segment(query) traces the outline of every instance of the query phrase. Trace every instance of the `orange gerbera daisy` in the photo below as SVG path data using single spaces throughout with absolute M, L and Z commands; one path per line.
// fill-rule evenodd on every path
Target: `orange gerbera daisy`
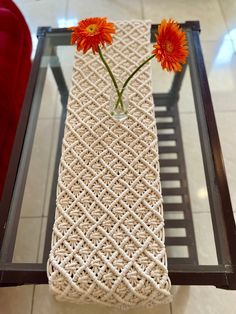
M 181 71 L 182 67 L 181 63 L 182 64 L 186 63 L 186 59 L 188 54 L 187 42 L 185 33 L 175 21 L 170 19 L 167 21 L 164 19 L 158 27 L 156 38 L 156 44 L 152 47 L 156 48 L 152 52 L 161 64 L 162 68 L 168 71 Z
M 83 50 L 83 53 L 86 53 L 91 48 L 94 53 L 98 52 L 98 46 L 101 44 L 104 48 L 105 44 L 112 44 L 112 37 L 111 35 L 115 33 L 115 26 L 113 23 L 107 22 L 107 18 L 93 17 L 95 18 L 89 18 L 80 21 L 76 27 L 69 28 L 73 31 L 71 37 L 71 43 L 77 45 L 77 50 Z

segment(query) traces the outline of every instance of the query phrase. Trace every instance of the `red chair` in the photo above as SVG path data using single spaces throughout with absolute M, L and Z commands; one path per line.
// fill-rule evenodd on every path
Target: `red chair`
M 26 88 L 31 67 L 31 60 L 32 44 L 30 32 L 23 16 L 12 0 L 0 0 L 0 200 L 1 198 L 13 144 L 20 114 L 24 98 Z

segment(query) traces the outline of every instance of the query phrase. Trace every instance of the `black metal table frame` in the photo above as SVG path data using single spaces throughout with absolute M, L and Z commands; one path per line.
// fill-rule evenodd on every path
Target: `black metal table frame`
M 172 264 L 169 268 L 169 274 L 173 285 L 213 285 L 219 288 L 230 289 L 236 289 L 236 231 L 223 160 L 208 81 L 199 38 L 200 26 L 198 21 L 188 21 L 181 26 L 188 30 L 193 45 L 189 45 L 190 52 L 194 57 L 190 59 L 190 72 L 193 89 L 196 113 L 202 152 L 212 218 L 217 254 L 219 265 L 206 265 Z M 68 29 L 53 29 L 49 27 L 40 27 L 37 34 L 38 38 L 38 44 L 18 127 L 2 198 L 0 202 L 0 241 L 1 245 L 0 264 L 0 286 L 6 286 L 26 284 L 44 284 L 48 283 L 46 272 L 46 264 L 51 241 L 45 241 L 43 263 L 11 263 L 19 218 L 24 188 L 22 183 L 26 181 L 27 172 L 22 165 L 28 165 L 34 137 L 27 137 L 26 129 L 30 130 L 33 135 L 35 131 L 34 119 L 38 114 L 39 107 L 33 102 L 35 94 L 42 95 L 43 84 L 36 84 L 40 81 L 44 82 L 46 75 L 46 68 L 43 72 L 40 67 L 43 54 L 45 55 L 45 46 L 48 36 L 58 34 L 65 37 L 65 42 L 69 44 Z M 50 65 L 60 93 L 63 109 L 61 123 L 64 124 L 68 92 L 62 70 L 54 49 L 52 48 L 46 55 L 55 57 L 54 62 Z M 185 71 L 175 75 L 171 90 L 179 92 Z M 51 237 L 51 228 L 54 218 L 54 211 L 49 215 L 46 239 Z M 55 204 L 56 186 L 54 185 L 51 192 L 51 209 Z M 154 36 L 158 25 L 152 25 L 151 41 L 155 41 Z M 59 37 L 54 37 L 54 46 L 61 44 Z M 22 153 L 23 145 L 28 145 L 27 155 Z M 58 147 L 56 165 L 59 165 L 60 147 Z M 59 138 L 61 141 L 63 134 L 63 128 L 61 128 Z M 57 170 L 55 166 L 54 179 L 57 179 Z M 179 94 L 171 96 L 177 99 Z M 154 99 L 159 95 L 154 95 Z

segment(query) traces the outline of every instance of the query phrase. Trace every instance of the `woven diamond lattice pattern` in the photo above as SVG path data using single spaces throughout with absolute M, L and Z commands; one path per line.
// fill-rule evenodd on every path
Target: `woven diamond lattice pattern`
M 164 227 L 161 188 L 160 183 L 157 138 L 152 96 L 150 63 L 146 65 L 131 81 L 129 87 L 129 111 L 128 118 L 120 123 L 114 120 L 109 113 L 109 102 L 111 83 L 108 74 L 98 56 L 91 53 L 85 55 L 76 52 L 72 82 L 69 98 L 58 180 L 56 213 L 52 236 L 52 245 L 48 263 L 49 288 L 58 299 L 79 303 L 98 303 L 127 309 L 138 306 L 149 306 L 170 301 L 170 281 L 168 276 L 166 252 L 164 242 Z M 149 54 L 150 23 L 143 21 L 116 21 L 117 32 L 114 38 L 114 43 L 104 51 L 107 60 L 117 77 L 124 80 Z

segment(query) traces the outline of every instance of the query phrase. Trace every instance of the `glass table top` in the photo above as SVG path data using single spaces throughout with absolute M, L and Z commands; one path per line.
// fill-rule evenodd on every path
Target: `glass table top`
M 207 82 L 201 82 L 205 80 L 203 63 L 203 75 L 201 71 L 202 61 L 199 57 L 198 32 L 186 23 L 185 27 L 187 34 L 189 49 L 188 63 L 182 72 L 176 75 L 164 72 L 156 61 L 152 59 L 152 84 L 159 143 L 161 181 L 163 193 L 166 243 L 170 276 L 172 272 L 227 272 L 226 264 L 229 272 L 233 272 L 232 259 L 225 220 L 224 210 L 230 211 L 230 202 L 229 195 L 221 193 L 219 178 L 222 175 L 224 180 L 224 173 L 219 175 L 217 167 L 222 160 L 215 160 L 215 154 L 220 153 L 217 147 L 218 134 L 211 111 L 206 111 L 206 100 L 211 106 L 211 99 L 207 98 L 206 92 L 208 88 Z M 66 110 L 68 91 L 71 86 L 75 47 L 69 45 L 70 33 L 65 30 L 47 30 L 41 33 L 34 63 L 35 86 L 32 95 L 30 112 L 12 198 L 2 246 L 0 264 L 11 264 L 11 270 L 18 264 L 26 271 L 22 264 L 39 265 L 39 269 L 44 271 L 50 247 L 50 235 L 54 218 L 58 167 Z M 202 83 L 206 84 L 204 91 Z

